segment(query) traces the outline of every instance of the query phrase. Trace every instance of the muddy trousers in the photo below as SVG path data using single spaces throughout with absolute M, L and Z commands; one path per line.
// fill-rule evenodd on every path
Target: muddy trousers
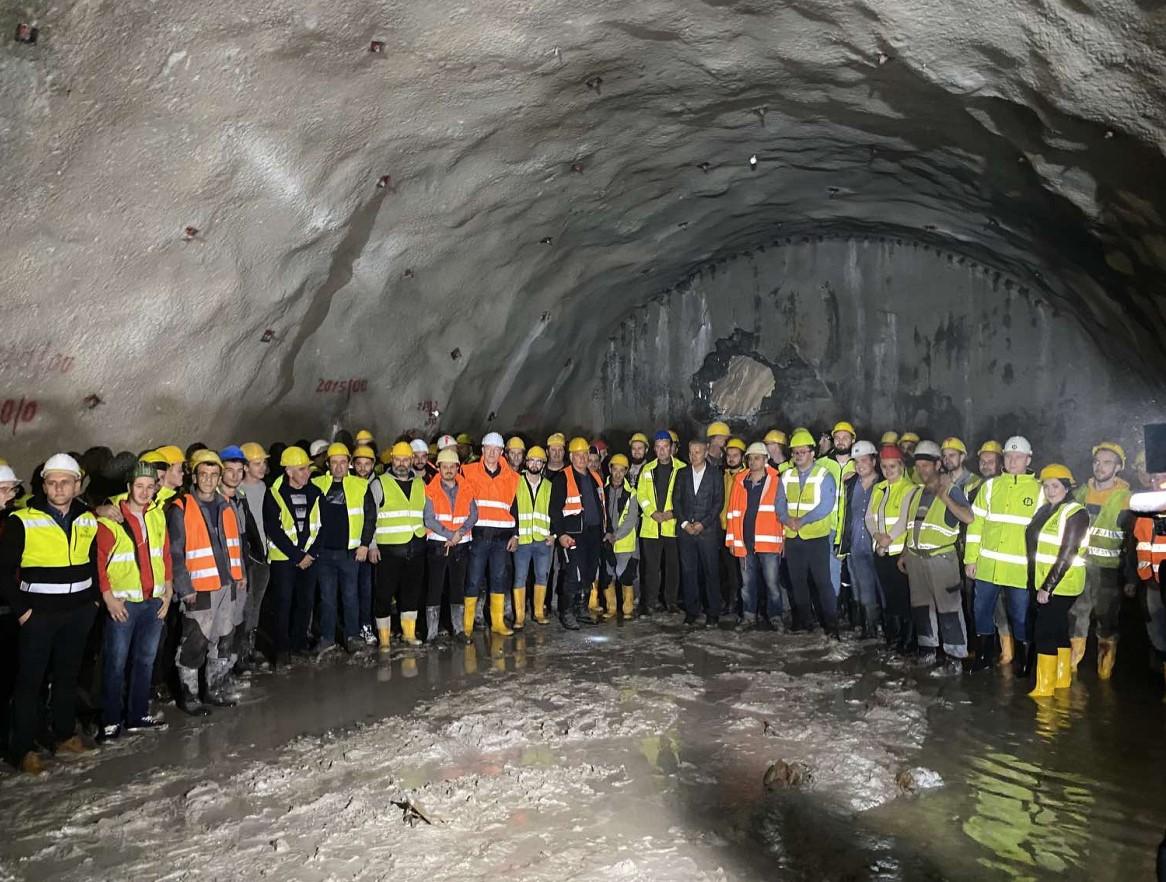
M 221 686 L 229 671 L 235 597 L 235 587 L 229 585 L 213 591 L 196 591 L 186 599 L 181 600 L 182 626 L 181 637 L 176 657 L 179 679 L 183 687 L 195 695 L 199 695 L 199 671 L 205 663 L 208 692 L 214 692 Z
M 1103 568 L 1087 562 L 1085 588 L 1070 612 L 1071 637 L 1083 638 L 1088 636 L 1091 619 L 1096 618 L 1097 637 L 1102 640 L 1117 641 L 1119 634 L 1118 620 L 1122 601 L 1121 568 Z
M 935 648 L 941 645 L 949 658 L 966 658 L 968 653 L 967 638 L 962 601 L 960 565 L 954 547 L 941 553 L 928 556 L 910 551 L 905 552 L 912 619 L 919 647 Z
M 669 609 L 677 607 L 680 579 L 677 537 L 661 537 L 641 539 L 642 555 L 642 570 L 641 577 L 643 592 L 643 603 L 649 609 L 662 601 Z M 663 597 L 659 594 L 663 582 Z
M 601 528 L 587 528 L 582 532 L 571 537 L 575 540 L 575 546 L 569 549 L 559 546 L 559 550 L 564 577 L 559 602 L 559 612 L 560 618 L 568 611 L 577 612 L 583 591 L 589 591 L 591 583 L 598 579 L 603 536 Z
M 829 537 L 806 539 L 795 537 L 786 539 L 784 545 L 784 557 L 788 570 L 792 589 L 791 600 L 795 628 L 806 629 L 812 626 L 812 609 L 816 609 L 823 631 L 832 632 L 837 628 L 836 596 L 832 575 L 830 560 L 833 555 L 832 541 Z
M 391 617 L 393 599 L 397 600 L 398 614 L 417 613 L 421 599 L 425 565 L 425 539 L 417 539 L 403 545 L 381 547 L 381 560 L 376 569 L 376 582 L 373 601 L 373 616 L 377 621 Z
M 1037 654 L 1057 656 L 1059 649 L 1070 649 L 1070 626 L 1073 608 L 1079 597 L 1052 594 L 1046 604 L 1033 603 L 1033 637 Z
M 13 723 L 9 750 L 17 761 L 32 749 L 39 726 L 42 703 L 42 689 L 46 674 L 51 674 L 50 713 L 51 734 L 58 742 L 72 737 L 75 729 L 77 683 L 87 639 L 96 615 L 96 606 L 88 601 L 73 609 L 61 612 L 34 611 L 19 631 L 19 656 L 13 698 Z

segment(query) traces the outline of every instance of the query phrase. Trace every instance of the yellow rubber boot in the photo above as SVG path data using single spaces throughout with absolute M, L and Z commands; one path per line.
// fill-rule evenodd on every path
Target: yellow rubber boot
M 613 620 L 617 617 L 618 610 L 617 597 L 615 583 L 613 583 L 604 590 L 604 597 L 607 617 Z
M 498 635 L 505 636 L 512 636 L 514 632 L 506 626 L 504 619 L 505 609 L 505 596 L 502 594 L 490 593 L 490 606 L 491 632 Z
M 1038 654 L 1036 658 L 1036 684 L 1034 689 L 1027 694 L 1031 698 L 1050 697 L 1054 695 L 1058 660 L 1058 656 L 1043 654 Z
M 626 585 L 623 589 L 623 594 L 622 613 L 625 620 L 633 618 L 635 612 L 634 587 Z
M 1116 658 L 1116 653 L 1117 641 L 1110 639 L 1099 639 L 1098 644 L 1098 659 L 1097 663 L 1098 677 L 1101 680 L 1109 680 L 1112 674 Z
M 386 652 L 390 650 L 391 632 L 391 618 L 386 617 L 384 618 L 377 618 L 375 621 L 377 631 L 379 651 Z
M 601 611 L 601 607 L 599 601 L 598 583 L 592 583 L 587 606 L 588 611 L 595 617 Z
M 1079 663 L 1083 659 L 1086 649 L 1087 638 L 1083 637 L 1070 637 L 1071 651 L 1070 663 L 1073 672 L 1076 673 Z
M 536 584 L 533 589 L 533 610 L 532 617 L 535 622 L 541 625 L 546 625 L 549 621 L 546 615 L 546 602 L 547 586 Z
M 403 642 L 409 646 L 416 646 L 421 645 L 421 641 L 416 638 L 416 613 L 404 613 L 401 617 L 401 623 Z
M 1000 648 L 1000 652 L 997 664 L 1000 668 L 1011 664 L 1014 654 L 1014 647 L 1012 635 L 1004 635 L 999 635 Z
M 524 630 L 526 614 L 526 591 L 525 587 L 513 589 L 513 597 L 514 619 L 513 630 L 518 631 Z
M 1072 681 L 1072 675 L 1071 652 L 1070 648 L 1058 648 L 1055 685 L 1056 689 L 1066 689 L 1071 687 Z
M 463 627 L 465 638 L 472 638 L 474 627 L 474 623 L 477 601 L 477 596 L 464 598 Z

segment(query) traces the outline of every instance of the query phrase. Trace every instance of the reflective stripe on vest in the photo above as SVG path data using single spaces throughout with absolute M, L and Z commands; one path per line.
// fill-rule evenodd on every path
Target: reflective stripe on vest
M 188 575 L 195 591 L 215 591 L 225 586 L 227 580 L 241 581 L 244 577 L 238 521 L 234 507 L 228 503 L 222 507 L 222 528 L 229 566 L 229 573 L 226 579 L 220 574 L 214 553 L 209 532 L 201 506 L 190 495 L 176 499 L 174 503 L 184 514 L 185 541 L 184 554 Z
M 536 542 L 544 542 L 550 536 L 550 520 L 549 511 L 551 491 L 551 481 L 544 477 L 540 481 L 537 489 L 532 497 L 530 485 L 525 477 L 520 477 L 516 494 L 518 513 L 518 539 L 520 546 Z
M 294 516 L 280 492 L 286 476 L 280 476 L 272 485 L 270 492 L 279 510 L 279 527 L 292 545 L 297 545 L 298 539 Z M 308 526 L 309 532 L 307 541 L 301 550 L 310 549 L 315 542 L 321 529 L 320 496 L 313 501 L 308 517 Z M 275 562 L 288 560 L 288 557 L 268 538 L 268 561 Z M 265 525 L 270 533 L 272 527 Z
M 348 520 L 348 550 L 359 548 L 364 526 L 364 502 L 368 484 L 367 480 L 355 475 L 350 474 L 341 479 Z M 335 478 L 330 473 L 313 478 L 312 482 L 326 495 L 330 489 Z
M 21 591 L 37 594 L 69 594 L 86 590 L 92 586 L 92 578 L 74 579 L 69 577 L 75 567 L 89 565 L 91 547 L 97 532 L 97 520 L 90 512 L 84 512 L 73 520 L 69 534 L 48 514 L 32 507 L 14 511 L 11 516 L 21 519 L 24 529 L 24 546 L 20 563 L 22 578 L 19 587 Z M 26 571 L 33 568 L 50 571 L 37 574 L 38 578 L 28 578 Z M 54 578 L 52 572 L 55 568 L 61 571 L 60 578 Z
M 905 496 L 916 491 L 919 487 L 904 476 L 893 482 L 881 481 L 873 488 L 868 511 L 875 513 L 875 532 L 889 534 L 900 520 Z M 908 523 L 907 529 L 893 540 L 886 553 L 891 556 L 900 554 L 905 548 L 910 527 Z M 912 501 L 908 504 L 908 508 L 916 502 Z
M 1091 523 L 1087 541 L 1089 562 L 1103 568 L 1112 569 L 1120 566 L 1124 533 L 1119 527 L 1118 521 L 1122 514 L 1128 507 L 1130 495 L 1129 489 L 1119 486 L 1111 492 L 1097 514 L 1090 518 Z M 1088 494 L 1088 485 L 1082 485 L 1074 495 L 1074 500 L 1080 504 L 1085 504 Z
M 630 508 L 630 504 L 634 491 L 629 482 L 625 479 L 622 486 L 625 492 L 624 503 L 618 515 L 617 523 L 610 527 L 612 534 L 616 533 L 626 520 Z M 613 552 L 617 554 L 624 553 L 632 553 L 636 551 L 638 538 L 636 530 L 631 530 L 628 534 L 622 537 L 613 544 Z
M 1042 486 L 1033 474 L 1011 475 L 1006 474 L 989 479 L 982 485 L 973 504 L 974 521 L 967 529 L 964 563 L 977 565 L 976 578 L 1005 587 L 1026 589 L 1028 584 L 1028 562 L 1025 531 L 1036 511 L 1044 501 Z
M 923 493 L 916 494 L 909 506 L 909 519 L 907 547 L 914 551 L 929 554 L 954 548 L 960 533 L 959 526 L 949 526 L 946 521 L 947 507 L 938 495 L 934 496 L 926 512 L 918 531 L 918 538 L 915 537 L 915 526 Z
M 655 484 L 652 477 L 659 464 L 659 460 L 653 460 L 642 468 L 636 487 L 637 496 L 641 511 L 640 537 L 646 539 L 668 538 L 677 536 L 678 521 L 674 518 L 661 524 L 652 519 L 651 515 L 658 511 L 672 511 L 674 489 L 678 472 L 687 465 L 674 457 L 671 461 L 672 468 L 663 505 L 656 499 Z
M 462 470 L 473 500 L 477 507 L 477 519 L 474 526 L 504 529 L 513 529 L 516 525 L 511 509 L 516 494 L 519 477 L 505 460 L 500 459 L 498 464 L 499 472 L 491 477 L 481 461 L 469 464 Z
M 798 468 L 792 466 L 781 474 L 782 490 L 787 500 L 788 511 L 790 518 L 799 518 L 813 511 L 822 500 L 821 485 L 829 470 L 821 461 L 814 461 L 803 483 Z M 798 530 L 787 530 L 786 535 L 790 538 L 813 539 L 827 536 L 834 525 L 833 513 Z
M 114 537 L 114 545 L 106 564 L 106 574 L 110 587 L 110 593 L 121 599 L 132 602 L 142 602 L 145 598 L 136 552 L 135 540 L 125 526 L 104 518 L 98 518 L 99 522 L 107 527 Z M 160 595 L 165 581 L 165 563 L 163 557 L 163 550 L 166 538 L 166 524 L 164 512 L 160 506 L 151 503 L 143 513 L 147 545 L 153 579 L 154 591 Z
M 434 515 L 440 524 L 452 533 L 462 526 L 468 518 L 471 500 L 471 492 L 461 474 L 456 475 L 456 488 L 455 502 L 452 508 L 449 499 L 443 486 L 440 474 L 433 477 L 428 484 L 425 491 L 434 511 Z M 429 540 L 443 543 L 448 540 L 430 529 L 426 534 Z M 470 531 L 467 531 L 458 544 L 464 544 L 471 541 Z
M 1084 507 L 1076 502 L 1064 502 L 1055 516 L 1048 519 L 1039 532 L 1035 555 L 1034 580 L 1034 587 L 1039 589 L 1044 582 L 1061 549 L 1065 529 L 1069 518 L 1079 511 L 1083 511 Z M 1075 596 L 1083 593 L 1085 582 L 1086 555 L 1088 546 L 1088 533 L 1072 558 L 1070 566 L 1053 590 L 1054 595 Z
M 1161 562 L 1166 559 L 1166 534 L 1158 534 L 1155 530 L 1155 518 L 1149 517 L 1138 517 L 1134 523 L 1133 532 L 1136 539 L 1137 569 L 1139 578 L 1145 581 L 1149 581 L 1158 574 Z
M 744 471 L 734 480 L 730 495 L 730 503 L 726 518 L 726 533 L 725 544 L 735 557 L 745 557 L 750 550 L 756 553 L 782 553 L 784 546 L 784 528 L 777 516 L 776 509 L 777 492 L 781 484 L 779 473 L 771 467 L 767 467 L 765 480 L 759 501 L 754 523 L 754 546 L 752 550 L 745 547 L 744 526 L 749 498 L 745 484 L 749 473 Z
M 564 470 L 567 487 L 562 513 L 564 517 L 581 515 L 584 510 L 581 494 L 575 476 L 575 470 L 573 466 Z M 601 478 L 595 471 L 588 471 L 596 486 L 599 504 L 602 511 L 605 504 L 605 497 Z
M 409 498 L 405 496 L 396 478 L 386 474 L 379 478 L 382 489 L 382 502 L 377 514 L 375 540 L 378 545 L 401 545 L 425 534 L 424 522 L 425 486 L 420 478 L 411 478 Z

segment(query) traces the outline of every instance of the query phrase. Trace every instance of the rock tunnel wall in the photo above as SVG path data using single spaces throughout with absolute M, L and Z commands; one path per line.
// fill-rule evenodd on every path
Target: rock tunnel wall
M 1079 464 L 1082 452 L 1103 435 L 1131 444 L 1139 438 L 1141 421 L 1157 412 L 1156 391 L 1120 366 L 1117 341 L 1098 340 L 1072 315 L 1010 275 L 963 254 L 911 239 L 856 236 L 786 239 L 701 270 L 681 286 L 623 317 L 599 361 L 589 420 L 596 425 L 655 427 L 684 418 L 688 430 L 712 418 L 727 418 L 735 429 L 745 432 L 807 424 L 826 431 L 837 418 L 854 420 L 861 436 L 873 440 L 886 429 L 913 429 L 926 438 L 958 433 L 969 442 L 1024 432 L 1038 449 L 1038 459 L 1067 458 Z

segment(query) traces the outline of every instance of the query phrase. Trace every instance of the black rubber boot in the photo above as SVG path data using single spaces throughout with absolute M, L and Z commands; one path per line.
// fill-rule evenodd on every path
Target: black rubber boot
M 183 686 L 181 692 L 181 696 L 178 704 L 181 710 L 190 715 L 196 717 L 204 717 L 209 716 L 211 712 L 209 708 L 204 705 L 199 698 L 198 695 L 185 686 Z
M 969 668 L 969 673 L 975 673 L 993 667 L 996 653 L 995 635 L 977 635 L 976 655 Z
M 1031 658 L 1030 653 L 1032 646 L 1030 643 L 1014 640 L 1014 675 L 1018 678 L 1028 678 L 1031 668 Z

